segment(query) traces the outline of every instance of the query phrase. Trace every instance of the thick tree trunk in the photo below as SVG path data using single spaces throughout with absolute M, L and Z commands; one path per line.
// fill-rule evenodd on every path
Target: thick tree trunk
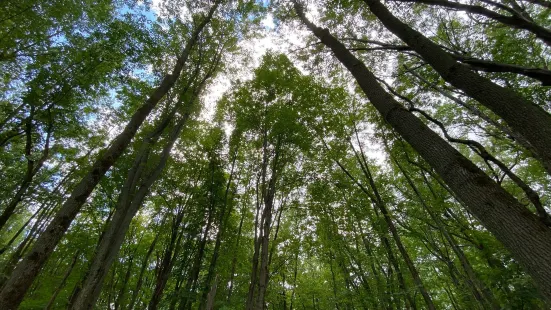
M 220 2 L 216 1 L 209 13 L 197 27 L 188 41 L 183 51 L 177 60 L 172 73 L 165 75 L 161 83 L 147 100 L 134 114 L 122 133 L 115 138 L 109 147 L 100 155 L 84 178 L 80 181 L 47 228 L 39 237 L 30 253 L 20 262 L 0 293 L 0 302 L 6 310 L 15 310 L 23 299 L 27 291 L 45 263 L 65 233 L 87 199 L 101 179 L 123 153 L 146 118 L 173 86 L 179 77 L 184 66 L 187 62 L 189 56 L 204 27 L 209 23 Z
M 463 90 L 466 94 L 475 99 L 498 115 L 515 131 L 519 133 L 528 140 L 537 153 L 535 156 L 541 161 L 547 172 L 551 175 L 551 116 L 539 106 L 527 100 L 512 90 L 500 86 L 470 70 L 467 66 L 457 62 L 454 58 L 433 42 L 395 17 L 379 0 L 364 0 L 373 14 L 377 16 L 384 26 L 420 54 L 426 62 L 430 64 L 440 75 L 443 79 L 459 89 Z
M 319 28 L 306 19 L 301 7 L 297 3 L 295 7 L 302 20 L 319 39 L 332 50 L 334 54 L 355 78 L 361 88 L 384 119 L 389 124 L 431 165 L 469 210 L 513 255 L 537 283 L 543 296 L 551 303 L 551 230 L 513 197 L 491 179 L 480 169 L 451 146 L 416 117 L 406 110 L 379 85 L 375 77 L 364 64 L 351 54 L 342 43 L 330 34 L 328 30 Z M 517 105 L 514 111 L 515 115 L 522 118 L 524 109 Z M 539 121 L 530 119 L 529 122 L 536 123 Z M 547 139 L 551 139 L 551 135 L 546 135 Z M 544 131 L 538 127 L 539 132 Z

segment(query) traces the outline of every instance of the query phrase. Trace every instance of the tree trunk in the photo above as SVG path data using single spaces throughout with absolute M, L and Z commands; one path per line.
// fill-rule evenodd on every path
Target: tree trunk
M 198 38 L 203 29 L 211 19 L 221 1 L 216 1 L 206 16 L 194 31 L 181 54 L 178 58 L 171 74 L 166 74 L 161 83 L 142 106 L 136 111 L 122 133 L 115 138 L 109 147 L 100 156 L 86 175 L 77 185 L 45 231 L 39 237 L 30 253 L 20 262 L 0 293 L 0 302 L 6 310 L 15 310 L 19 305 L 43 266 L 65 233 L 85 202 L 100 180 L 123 153 L 146 118 L 173 86 L 179 77 Z
M 216 267 L 222 240 L 225 232 L 228 219 L 232 212 L 232 208 L 231 204 L 228 211 L 228 203 L 230 188 L 233 180 L 235 164 L 236 162 L 238 149 L 236 149 L 233 157 L 230 172 L 226 186 L 224 194 L 224 198 L 222 207 L 220 213 L 219 224 L 219 228 L 216 237 L 215 245 L 209 266 L 207 275 L 203 289 L 203 294 L 200 302 L 199 309 L 203 309 L 205 304 L 208 303 L 208 299 L 209 295 L 212 290 L 212 281 L 214 277 Z
M 231 301 L 232 294 L 233 292 L 234 280 L 237 262 L 237 252 L 234 252 L 234 256 L 232 260 L 231 269 L 230 279 L 229 281 L 230 285 L 228 291 L 227 299 L 227 303 Z M 243 209 L 239 225 L 238 230 L 237 238 L 235 248 L 239 250 L 240 241 L 242 232 L 242 228 L 246 212 L 245 214 L 244 210 Z
M 138 277 L 138 280 L 135 288 L 132 293 L 132 296 L 131 301 L 128 307 L 129 310 L 135 309 L 134 308 L 135 303 L 136 305 L 137 298 L 143 284 L 143 277 L 146 269 L 149 263 L 149 259 L 155 248 L 159 235 L 157 234 L 149 247 L 148 251 L 142 263 Z
M 216 293 L 217 289 L 218 281 L 218 277 L 216 276 L 214 280 L 214 283 L 208 294 L 207 299 L 205 310 L 213 310 Z
M 164 147 L 161 157 L 154 170 L 147 174 L 143 180 L 141 181 L 137 190 L 130 200 L 124 198 L 130 196 L 129 191 L 133 192 L 138 185 L 136 178 L 139 178 L 141 168 L 147 161 L 147 154 L 138 154 L 138 158 L 142 157 L 146 161 L 138 160 L 129 173 L 125 186 L 129 190 L 121 192 L 118 205 L 112 220 L 107 229 L 96 251 L 96 253 L 84 282 L 81 290 L 75 300 L 72 309 L 92 309 L 101 291 L 103 281 L 121 246 L 132 219 L 148 194 L 150 188 L 161 174 L 168 159 L 171 149 L 181 130 L 189 117 L 189 113 L 183 117 L 173 129 L 167 142 Z M 150 149 L 147 149 L 143 151 L 149 153 Z
M 70 265 L 63 278 L 61 282 L 50 299 L 48 303 L 45 308 L 45 310 L 47 310 L 51 309 L 54 304 L 56 298 L 63 288 L 74 267 L 78 261 L 78 257 L 80 256 L 80 252 L 78 250 L 77 252 L 74 256 Z
M 207 244 L 208 235 L 212 226 L 213 217 L 214 211 L 214 206 L 209 206 L 208 216 L 204 231 L 199 242 L 198 248 L 190 273 L 186 282 L 185 290 L 186 296 L 181 302 L 179 308 L 181 310 L 186 310 L 191 309 L 192 305 L 196 298 L 195 293 L 199 276 L 205 253 L 206 244 Z
M 181 241 L 184 231 L 180 229 L 180 225 L 183 219 L 184 213 L 184 209 L 180 209 L 178 213 L 172 227 L 170 240 L 164 252 L 160 267 L 157 273 L 155 288 L 148 307 L 149 310 L 157 309 L 158 305 L 161 300 L 165 287 L 173 267 L 175 261 L 175 257 L 179 251 Z
M 33 146 L 32 139 L 32 133 L 33 127 L 32 123 L 34 119 L 34 113 L 35 107 L 31 105 L 30 115 L 27 119 L 25 128 L 26 136 L 25 156 L 27 159 L 27 169 L 25 175 L 14 196 L 8 203 L 0 216 L 0 231 L 2 230 L 15 211 L 17 206 L 23 199 L 35 176 L 42 167 L 49 156 L 49 149 L 52 127 L 51 123 L 48 127 L 45 144 L 42 156 L 40 157 L 36 163 L 32 158 L 32 150 Z
M 301 7 L 297 4 L 295 7 L 302 20 L 323 43 L 332 49 L 333 53 L 351 73 L 371 102 L 384 118 L 436 171 L 459 198 L 487 229 L 512 253 L 515 258 L 535 280 L 546 299 L 551 302 L 551 230 L 547 227 L 533 214 L 471 162 L 392 98 L 377 82 L 375 77 L 364 64 L 351 54 L 342 43 L 330 34 L 328 30 L 319 28 L 306 19 Z M 526 115 L 522 113 L 523 108 L 517 106 L 514 111 L 515 115 L 522 118 Z M 537 123 L 536 119 L 528 122 Z M 544 131 L 538 127 L 539 132 Z M 551 139 L 551 134 L 546 138 Z

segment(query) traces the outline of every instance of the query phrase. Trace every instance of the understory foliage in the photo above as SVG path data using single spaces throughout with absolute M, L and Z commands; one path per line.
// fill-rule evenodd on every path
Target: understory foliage
M 448 0 L 288 0 L 266 1 L 243 0 L 159 1 L 115 0 L 2 0 L 0 12 L 0 309 L 535 309 L 551 307 L 551 114 L 551 51 L 551 3 L 547 0 L 460 1 Z M 272 49 L 252 52 L 262 40 L 272 42 Z

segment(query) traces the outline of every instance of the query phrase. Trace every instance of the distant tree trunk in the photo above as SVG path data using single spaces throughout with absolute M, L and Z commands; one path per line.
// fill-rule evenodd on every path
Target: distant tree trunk
M 174 116 L 172 112 L 162 121 L 148 138 L 137 155 L 133 166 L 129 171 L 123 189 L 119 195 L 118 206 L 97 249 L 94 258 L 79 294 L 75 299 L 72 309 L 92 309 L 100 293 L 103 281 L 121 246 L 132 219 L 148 194 L 152 185 L 160 177 L 169 158 L 173 147 L 191 114 L 191 109 L 204 85 L 218 66 L 220 54 L 218 55 L 201 81 L 195 87 L 190 98 L 184 103 L 187 88 L 182 92 L 173 112 L 183 104 L 184 111 L 170 131 L 158 160 L 153 168 L 144 174 L 144 167 L 149 165 L 149 154 L 156 141 Z
M 464 252 L 457 244 L 453 237 L 449 233 L 441 219 L 426 203 L 414 182 L 396 159 L 393 160 L 406 179 L 407 182 L 414 192 L 423 207 L 430 217 L 435 223 L 448 243 L 451 247 L 453 251 L 457 256 L 467 276 L 467 286 L 473 291 L 473 295 L 478 299 L 482 297 L 483 298 L 482 302 L 486 302 L 489 307 L 496 310 L 501 308 L 491 291 L 477 276 Z M 484 296 L 478 296 L 480 291 Z
M 216 1 L 207 15 L 195 29 L 182 52 L 178 58 L 171 74 L 167 74 L 145 103 L 135 112 L 123 131 L 115 138 L 106 151 L 102 153 L 82 180 L 78 183 L 68 199 L 64 203 L 44 233 L 40 235 L 32 250 L 17 266 L 7 283 L 0 292 L 0 302 L 6 310 L 15 310 L 19 305 L 43 266 L 65 233 L 87 199 L 101 179 L 105 174 L 124 152 L 142 124 L 150 113 L 173 86 L 178 79 L 185 64 L 203 29 L 210 21 L 221 1 Z
M 122 286 L 120 289 L 115 302 L 115 310 L 117 310 L 124 306 L 124 303 L 126 299 L 126 292 L 128 285 L 128 283 L 132 274 L 132 270 L 134 258 L 134 255 L 132 254 L 129 259 L 127 263 L 128 264 L 123 281 Z
M 260 252 L 261 240 L 263 232 L 262 225 L 262 221 L 263 217 L 262 212 L 262 201 L 261 179 L 265 179 L 266 170 L 268 165 L 267 160 L 266 148 L 267 144 L 266 135 L 265 133 L 263 144 L 264 151 L 261 171 L 261 175 L 257 178 L 256 185 L 256 204 L 255 225 L 254 230 L 255 234 L 254 239 L 254 250 L 252 260 L 252 266 L 249 287 L 245 310 L 254 310 L 254 300 L 255 294 L 258 284 L 258 268 Z
M 371 272 L 376 281 L 378 285 L 378 291 L 383 291 L 382 295 L 379 298 L 387 303 L 387 307 L 391 307 L 392 302 L 391 293 L 389 290 L 384 289 L 384 284 L 381 278 L 381 272 L 375 265 L 375 260 L 371 259 L 370 262 L 370 266 Z M 369 257 L 374 257 L 374 253 L 371 249 L 372 247 L 364 232 L 361 222 L 362 221 L 358 219 L 356 222 L 363 245 Z M 405 286 L 406 285 L 402 275 L 398 269 L 399 275 L 399 283 L 402 290 L 406 297 L 406 307 L 411 306 L 415 310 L 416 310 L 416 306 L 414 301 Z M 393 254 L 391 249 L 387 248 L 388 240 L 384 242 L 387 253 L 389 260 L 394 267 L 399 267 Z M 385 235 L 381 236 L 386 239 Z
M 184 231 L 180 227 L 184 214 L 184 207 L 182 206 L 173 222 L 171 233 L 170 240 L 165 250 L 162 258 L 160 267 L 157 272 L 156 282 L 154 291 L 148 306 L 149 310 L 157 309 L 159 302 L 161 301 L 162 295 L 171 272 L 175 261 L 175 257 L 179 250 L 181 241 Z
M 72 261 L 63 278 L 61 282 L 56 289 L 53 294 L 45 308 L 45 310 L 48 310 L 52 308 L 57 297 L 65 285 L 67 280 L 69 277 L 74 267 L 78 261 L 78 257 L 80 256 L 80 252 L 78 250 L 77 252 L 73 257 Z
M 210 290 L 207 297 L 207 300 L 205 309 L 208 310 L 213 310 L 216 293 L 217 289 L 218 281 L 218 276 L 216 276 L 214 280 L 214 282 L 211 289 Z
M 147 253 L 142 262 L 142 263 L 138 277 L 138 280 L 136 286 L 132 292 L 132 296 L 131 301 L 128 307 L 130 310 L 134 309 L 134 305 L 136 304 L 137 298 L 143 284 L 143 277 L 146 269 L 149 263 L 149 260 L 155 248 L 157 241 L 159 237 L 159 234 L 156 234 L 154 239 L 150 245 Z
M 319 28 L 306 19 L 301 7 L 297 4 L 295 7 L 301 19 L 322 42 L 333 50 L 334 55 L 342 62 L 353 75 L 361 88 L 386 121 L 430 164 L 460 199 L 481 222 L 513 255 L 516 259 L 534 279 L 538 285 L 543 296 L 551 303 L 551 230 L 512 196 L 491 179 L 480 169 L 451 146 L 416 117 L 406 110 L 379 85 L 375 77 L 364 64 L 351 54 L 342 43 L 330 34 L 328 30 Z M 514 110 L 515 115 L 526 116 L 518 105 Z M 545 139 L 551 139 L 551 134 L 548 134 Z M 528 140 L 524 132 L 517 128 Z M 546 148 L 545 143 L 539 147 Z M 533 119 L 533 124 L 539 122 Z M 542 128 L 537 128 L 542 132 Z
M 213 204 L 208 207 L 208 216 L 206 224 L 202 235 L 199 241 L 197 252 L 195 256 L 191 270 L 186 282 L 185 289 L 186 296 L 182 300 L 179 307 L 180 310 L 187 310 L 191 309 L 192 305 L 195 300 L 196 296 L 196 292 L 195 292 L 205 254 L 205 250 L 208 239 L 208 235 L 211 229 L 215 211 Z
M 227 301 L 230 302 L 232 296 L 234 283 L 234 279 L 236 270 L 237 260 L 237 252 L 234 252 L 234 255 L 232 260 L 231 269 L 230 279 L 229 281 L 230 285 L 228 290 Z M 245 216 L 244 208 L 242 212 L 241 218 L 239 224 L 235 249 L 239 249 L 240 241 L 242 232 L 242 228 Z
M 141 160 L 136 161 L 136 165 L 131 170 L 126 181 L 125 188 L 121 193 L 116 211 L 96 251 L 96 253 L 82 287 L 71 309 L 92 309 L 96 300 L 100 294 L 103 281 L 121 246 L 131 221 L 149 192 L 150 187 L 160 175 L 167 161 L 170 151 L 184 124 L 187 119 L 185 115 L 172 130 L 170 139 L 165 146 L 159 162 L 155 168 L 140 182 L 139 187 L 135 185 L 136 179 L 141 174 L 140 171 L 147 160 L 149 154 L 138 154 L 137 158 L 144 158 L 145 162 Z M 137 190 L 130 200 L 124 198 L 130 196 L 129 191 Z M 150 149 L 145 149 L 143 153 L 149 153 Z
M 213 280 L 217 263 L 222 240 L 225 232 L 228 219 L 232 212 L 232 206 L 227 205 L 232 201 L 228 201 L 229 199 L 230 188 L 233 180 L 234 174 L 234 170 L 237 157 L 238 147 L 234 151 L 230 172 L 226 186 L 224 194 L 223 202 L 220 213 L 219 224 L 219 228 L 217 232 L 216 238 L 215 245 L 209 266 L 207 275 L 203 289 L 203 294 L 200 302 L 199 309 L 203 309 L 205 304 L 208 300 L 211 289 L 212 280 Z
M 264 128 L 263 139 L 263 153 L 262 176 L 262 195 L 261 193 L 263 208 L 259 228 L 261 232 L 258 241 L 258 245 L 260 264 L 258 274 L 258 293 L 255 300 L 251 302 L 248 306 L 254 309 L 264 309 L 266 291 L 269 278 L 269 257 L 270 251 L 269 244 L 273 213 L 277 179 L 282 164 L 279 162 L 281 149 L 281 136 L 278 136 L 275 147 L 271 170 L 271 175 L 269 181 L 266 181 L 268 165 L 267 132 Z M 258 251 L 255 247 L 255 253 Z M 253 263 L 253 268 L 255 267 Z
M 51 121 L 48 126 L 45 145 L 42 156 L 37 161 L 33 160 L 32 147 L 33 149 L 32 134 L 35 109 L 34 105 L 31 105 L 30 114 L 26 121 L 25 131 L 26 137 L 25 156 L 27 160 L 27 169 L 25 175 L 18 188 L 14 196 L 8 203 L 0 215 L 0 231 L 2 230 L 15 211 L 17 206 L 23 199 L 35 176 L 42 167 L 49 156 L 51 135 L 52 135 L 52 126 Z

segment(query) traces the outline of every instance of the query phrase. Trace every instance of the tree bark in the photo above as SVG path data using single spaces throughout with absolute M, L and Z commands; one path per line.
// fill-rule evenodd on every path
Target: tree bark
M 237 252 L 234 252 L 234 255 L 232 261 L 231 268 L 231 272 L 230 276 L 228 294 L 226 300 L 230 303 L 233 291 L 234 281 L 234 280 L 237 262 Z M 235 248 L 237 249 L 239 248 L 242 231 L 242 228 L 246 212 L 245 214 L 244 210 L 243 210 L 239 224 L 236 243 Z
M 205 303 L 207 304 L 206 309 L 210 309 L 208 307 L 210 292 L 212 292 L 212 281 L 214 277 L 218 259 L 223 236 L 225 232 L 228 219 L 232 212 L 232 206 L 230 205 L 228 211 L 228 203 L 230 188 L 233 180 L 235 164 L 236 163 L 238 148 L 234 152 L 230 172 L 224 194 L 224 198 L 219 220 L 219 228 L 216 237 L 215 245 L 209 266 L 207 275 L 203 289 L 203 295 L 198 309 L 203 309 Z M 214 293 L 216 291 L 216 283 L 214 287 Z
M 212 17 L 221 1 L 216 1 L 207 15 L 197 27 L 178 58 L 171 74 L 166 74 L 161 83 L 147 100 L 134 114 L 122 133 L 117 136 L 108 148 L 100 155 L 84 178 L 80 181 L 47 228 L 39 237 L 30 253 L 20 262 L 0 293 L 0 302 L 6 310 L 15 310 L 19 305 L 43 266 L 65 233 L 85 202 L 100 180 L 123 153 L 146 118 L 177 81 L 200 34 Z
M 157 273 L 156 282 L 154 290 L 148 306 L 149 310 L 157 309 L 158 305 L 160 302 L 175 261 L 175 257 L 179 251 L 181 241 L 184 231 L 179 227 L 183 219 L 185 206 L 182 206 L 173 222 L 171 233 L 170 240 L 164 252 L 160 267 Z
M 92 309 L 101 291 L 103 281 L 121 246 L 132 219 L 142 204 L 145 198 L 149 193 L 149 189 L 161 174 L 168 159 L 171 150 L 189 116 L 189 112 L 186 112 L 172 130 L 162 152 L 161 157 L 155 168 L 140 181 L 138 187 L 137 180 L 133 177 L 140 177 L 138 171 L 147 161 L 147 155 L 143 155 L 144 162 L 138 160 L 133 168 L 129 173 L 126 184 L 129 190 L 121 193 L 118 205 L 112 220 L 107 229 L 96 251 L 96 253 L 82 287 L 71 309 Z M 125 199 L 125 196 L 132 196 L 132 199 Z M 133 195 L 129 195 L 129 191 L 136 192 Z M 150 152 L 147 148 L 144 152 Z M 143 156 L 140 153 L 138 157 Z
M 364 64 L 351 54 L 342 43 L 330 34 L 328 30 L 319 28 L 306 19 L 301 7 L 295 2 L 295 8 L 301 19 L 308 27 L 334 54 L 355 78 L 361 88 L 374 106 L 388 123 L 429 163 L 471 212 L 513 255 L 520 264 L 533 278 L 539 287 L 542 295 L 551 302 L 551 230 L 546 226 L 533 214 L 471 162 L 392 98 L 377 82 L 375 77 Z M 518 106 L 515 110 L 516 115 L 521 114 Z

